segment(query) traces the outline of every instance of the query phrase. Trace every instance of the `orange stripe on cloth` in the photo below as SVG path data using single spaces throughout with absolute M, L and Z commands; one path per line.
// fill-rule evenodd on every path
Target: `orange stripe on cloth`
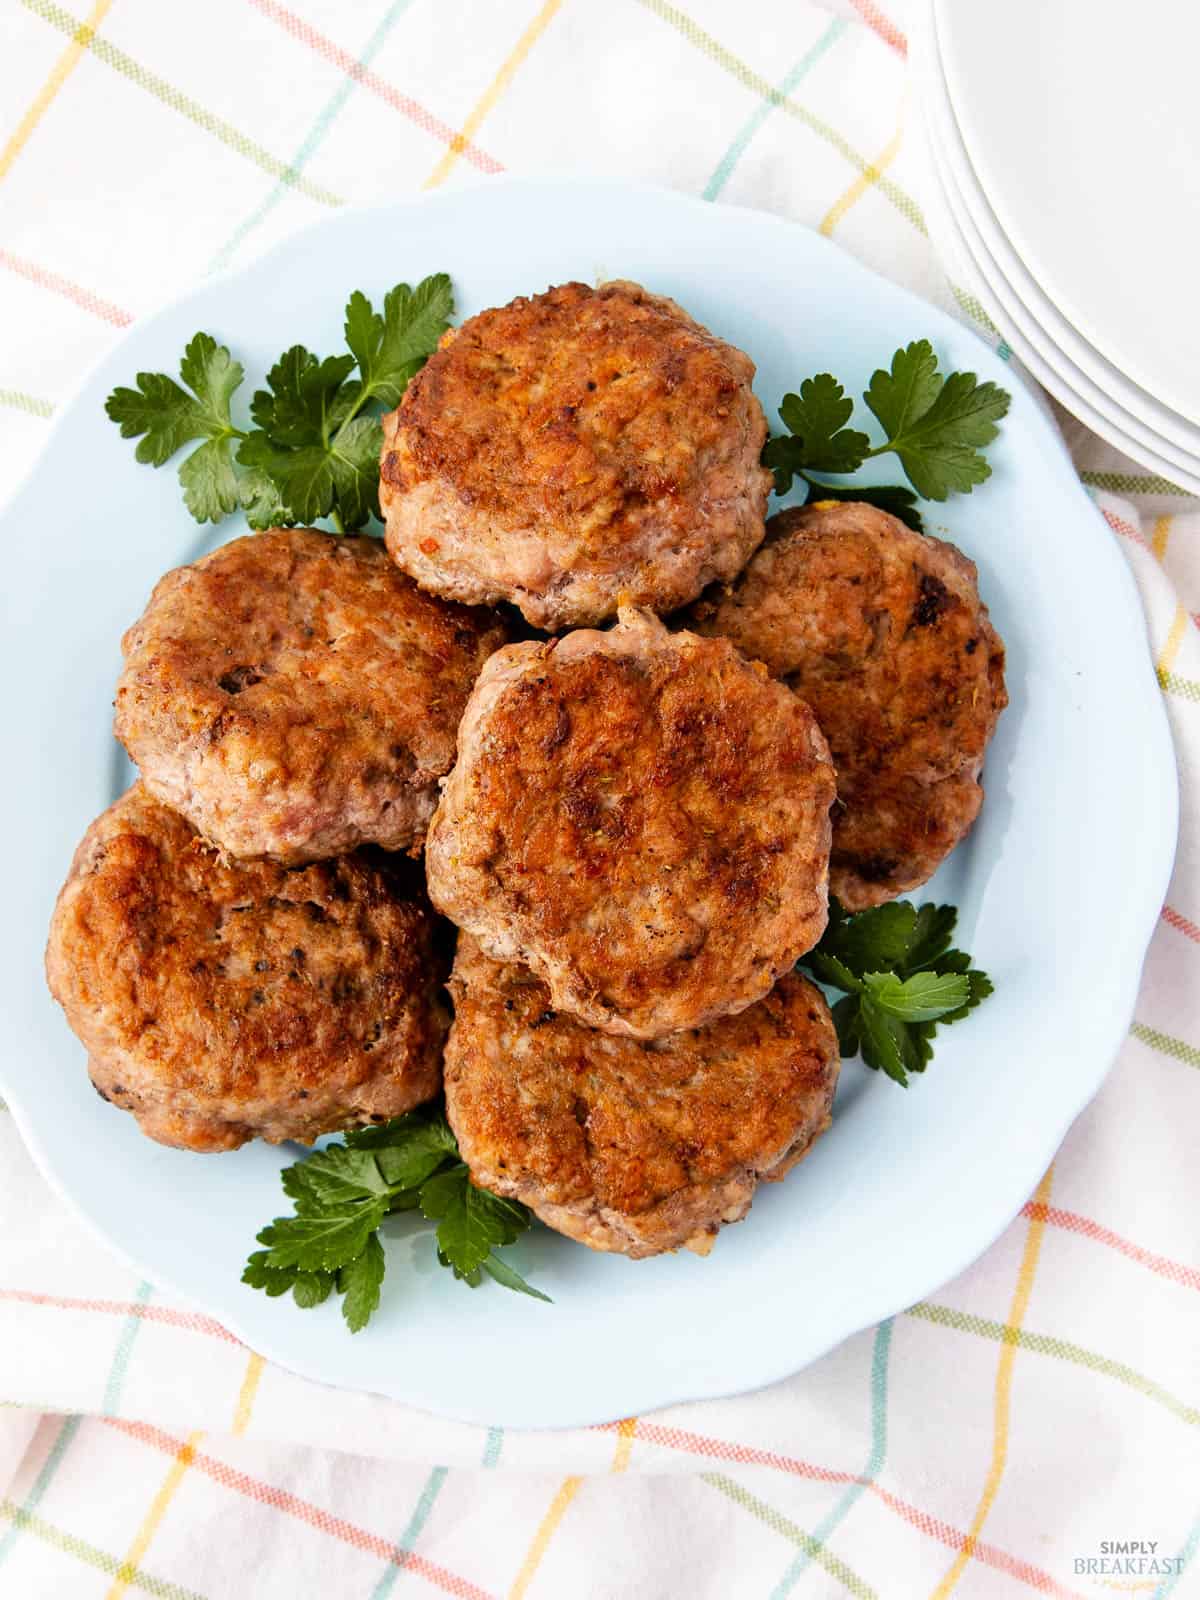
M 280 25 L 286 32 L 345 73 L 355 81 L 406 117 L 428 134 L 446 144 L 451 144 L 460 137 L 453 127 L 436 117 L 418 102 L 401 92 L 347 51 L 275 0 L 249 0 L 250 4 L 264 16 Z M 495 173 L 503 170 L 500 163 L 468 141 L 462 148 L 463 157 L 482 172 Z
M 196 1447 L 203 1434 L 198 1431 L 190 1434 L 186 1442 L 179 1446 L 175 1460 L 157 1493 L 106 1595 L 105 1600 L 122 1600 L 130 1584 L 139 1578 L 139 1566 L 158 1528 L 194 1457 Z
M 127 326 L 134 320 L 130 313 L 66 278 L 1 248 L 0 251 L 0 266 L 38 285 L 68 299 L 85 310 L 117 327 Z
M 231 1491 L 290 1516 L 339 1541 L 421 1576 L 461 1600 L 494 1600 L 488 1592 L 425 1557 L 410 1551 L 397 1550 L 393 1540 L 381 1538 L 295 1495 L 234 1468 L 216 1458 L 197 1450 L 192 1457 L 191 1468 Z M 155 1426 L 116 1418 L 100 1418 L 107 1426 L 171 1455 L 179 1449 L 179 1441 Z
M 966 1542 L 945 1577 L 932 1593 L 931 1600 L 945 1600 L 954 1588 L 975 1552 L 978 1536 L 992 1508 L 1002 1480 L 1007 1460 L 1011 1406 L 1012 1377 L 1016 1353 L 1016 1343 L 1006 1339 L 1001 1348 L 995 1386 L 993 1451 L 991 1465 Z M 1044 1217 L 1032 1215 L 1005 1333 L 1019 1330 L 1027 1312 L 1037 1268 L 1045 1226 Z M 1032 1199 L 1036 1207 L 1047 1207 L 1053 1179 L 1053 1168 L 1051 1164 Z
M 88 45 L 111 7 L 112 0 L 98 0 L 87 19 L 80 24 L 0 154 L 0 182 L 4 179 L 49 107 L 85 53 Z
M 530 1545 L 521 1567 L 508 1594 L 508 1600 L 522 1600 L 553 1536 L 581 1485 L 582 1477 L 570 1476 L 564 1480 L 544 1516 Z
M 872 0 L 849 0 L 854 8 L 872 30 L 897 53 L 906 58 L 908 53 L 908 43 L 905 35 L 881 10 Z
M 1169 906 L 1164 906 L 1161 916 L 1164 921 L 1187 937 L 1195 942 L 1200 943 L 1200 927 L 1181 913 Z
M 630 1417 L 619 1422 L 617 1426 L 618 1437 L 610 1472 L 617 1475 L 627 1470 L 637 1432 L 638 1417 Z
M 881 1502 L 911 1526 L 953 1550 L 964 1549 L 969 1535 L 893 1494 L 874 1481 L 853 1474 L 730 1441 L 726 1441 L 639 1419 L 634 1430 L 637 1439 L 695 1455 L 747 1465 L 764 1466 L 816 1481 L 838 1485 L 861 1484 Z M 975 1559 L 1043 1593 L 1064 1600 L 1080 1600 L 1078 1592 L 1067 1588 L 1043 1570 L 984 1541 L 977 1541 L 974 1550 Z M 619 1423 L 600 1424 L 596 1431 L 607 1432 L 617 1431 Z
M 423 186 L 427 190 L 439 186 L 451 172 L 459 156 L 465 152 L 469 143 L 487 116 L 504 95 L 517 71 L 560 7 L 563 0 L 544 0 L 543 5 L 524 32 L 475 106 L 464 121 L 461 132 L 454 137 L 448 150 L 438 163 Z
M 19 1290 L 0 1290 L 0 1300 L 49 1308 L 137 1318 L 162 1323 L 219 1338 L 241 1348 L 241 1341 L 216 1321 L 202 1314 L 179 1311 L 172 1308 L 138 1302 L 119 1302 L 58 1296 Z
M 1185 1287 L 1200 1290 L 1200 1269 L 1150 1251 L 1107 1228 L 1090 1218 L 1031 1200 L 1023 1209 L 1024 1215 L 1108 1246 L 1160 1275 Z

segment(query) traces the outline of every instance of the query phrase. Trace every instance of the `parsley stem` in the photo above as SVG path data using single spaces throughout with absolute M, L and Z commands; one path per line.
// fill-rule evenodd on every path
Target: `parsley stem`
M 329 516 L 330 520 L 333 524 L 335 531 L 342 535 L 345 531 L 343 521 L 336 506 L 331 509 Z

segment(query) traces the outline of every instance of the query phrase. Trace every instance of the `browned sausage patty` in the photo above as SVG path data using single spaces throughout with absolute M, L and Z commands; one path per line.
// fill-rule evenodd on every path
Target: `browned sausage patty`
M 753 364 L 743 353 L 709 333 L 674 302 L 618 281 L 595 290 L 573 282 L 480 314 L 444 336 L 441 347 L 409 386 L 397 411 L 385 418 L 380 493 L 391 554 L 424 588 L 460 601 L 513 601 L 533 625 L 550 630 L 603 620 L 616 613 L 618 597 L 663 612 L 688 602 L 711 580 L 732 578 L 761 541 L 770 479 L 758 460 L 767 433 L 763 412 L 752 392 Z
M 547 987 L 523 968 L 491 961 L 468 935 L 462 935 L 451 985 L 456 1008 L 445 1063 L 446 1110 L 475 1183 L 526 1203 L 547 1225 L 591 1247 L 641 1258 L 684 1246 L 706 1254 L 720 1226 L 746 1216 L 758 1181 L 782 1179 L 827 1127 L 840 1064 L 837 1040 L 825 1001 L 813 984 L 787 974 L 766 998 L 735 1016 L 650 1044 L 598 1033 L 553 1011 Z
M 122 640 L 126 663 L 116 694 L 116 731 L 153 794 L 182 812 L 212 841 L 239 858 L 268 855 L 287 864 L 331 856 L 369 842 L 393 850 L 419 847 L 437 798 L 437 780 L 453 763 L 457 725 L 478 670 L 507 635 L 494 614 L 428 597 L 390 562 L 379 540 L 332 536 L 308 529 L 280 529 L 236 540 L 191 566 L 171 571 L 157 584 L 145 613 Z
M 147 1134 L 164 1143 L 200 1151 L 232 1150 L 251 1138 L 312 1140 L 324 1132 L 400 1114 L 437 1094 L 447 1016 L 439 992 L 446 965 L 435 950 L 435 921 L 412 864 L 369 851 L 290 871 L 270 862 L 226 862 L 187 822 L 136 784 L 85 833 L 55 907 L 46 958 L 48 985 L 89 1054 L 92 1080 L 105 1098 L 134 1114 Z
M 547 983 L 555 1007 L 608 1032 L 653 1039 L 753 1004 L 818 939 L 825 925 L 833 775 L 826 745 L 809 707 L 723 641 L 670 633 L 649 613 L 623 608 L 619 625 L 605 633 L 579 630 L 557 641 L 512 645 L 493 656 L 476 684 L 460 730 L 458 756 L 429 831 L 426 865 L 433 902 L 499 959 L 520 961 Z
M 920 534 L 870 505 L 825 502 L 782 512 L 768 523 L 768 539 L 733 586 L 705 595 L 682 620 L 703 634 L 725 636 L 787 683 L 812 706 L 829 743 L 839 778 L 831 863 L 831 891 L 851 910 L 877 904 L 924 882 L 970 828 L 983 798 L 978 781 L 985 750 L 1007 698 L 1004 681 L 1004 648 L 978 595 L 976 567 L 954 545 Z

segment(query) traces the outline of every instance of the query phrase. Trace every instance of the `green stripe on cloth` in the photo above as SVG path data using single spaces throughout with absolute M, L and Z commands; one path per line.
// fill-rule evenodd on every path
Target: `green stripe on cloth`
M 1079 475 L 1084 484 L 1114 493 L 1127 494 L 1166 495 L 1190 497 L 1191 492 L 1172 483 L 1163 477 L 1153 474 L 1138 474 L 1101 471 L 1082 471 Z
M 803 124 L 838 151 L 848 163 L 862 174 L 875 173 L 872 164 L 851 146 L 835 129 L 783 94 L 746 63 L 730 52 L 682 11 L 663 0 L 639 0 L 640 4 L 681 33 L 687 40 L 746 87 Z M 874 180 L 878 188 L 922 236 L 927 230 L 920 208 L 912 198 L 892 180 L 884 175 Z
M 387 1600 L 405 1563 L 405 1557 L 412 1549 L 426 1522 L 447 1475 L 446 1467 L 436 1467 L 430 1473 L 417 1504 L 389 1560 L 389 1564 L 372 1593 L 369 1600 Z
M 87 42 L 88 51 L 100 61 L 209 134 L 271 175 L 293 185 L 309 198 L 327 206 L 343 204 L 340 197 L 304 178 L 245 135 L 146 68 L 101 36 L 95 34 Z M 78 20 L 50 0 L 19 0 L 25 8 L 70 37 L 74 37 L 81 26 Z
M 737 1482 L 720 1473 L 703 1473 L 701 1480 L 718 1490 L 776 1532 L 795 1543 L 859 1600 L 878 1600 L 877 1593 L 844 1563 L 788 1518 L 752 1494 Z
M 1160 668 L 1157 672 L 1158 681 L 1164 692 L 1176 695 L 1200 704 L 1200 681 L 1189 678 Z
M 1191 1530 L 1187 1539 L 1174 1558 L 1179 1564 L 1178 1568 L 1156 1588 L 1150 1600 L 1165 1600 L 1176 1588 L 1181 1577 L 1200 1546 L 1200 1518 L 1198 1518 Z
M 0 1517 L 11 1520 L 13 1530 L 27 1531 L 52 1547 L 111 1577 L 116 1577 L 122 1570 L 123 1562 L 76 1536 L 69 1534 L 6 1499 L 0 1502 Z M 127 1583 L 161 1600 L 206 1600 L 203 1595 L 140 1571 L 130 1572 L 126 1568 L 124 1576 Z
M 320 111 L 292 160 L 290 170 L 299 173 L 303 171 L 357 86 L 358 78 L 347 75 L 337 90 Z M 252 214 L 241 223 L 212 259 L 208 271 L 222 270 L 246 238 L 274 209 L 287 191 L 288 185 L 281 180 Z M 412 5 L 412 0 L 394 0 L 372 33 L 356 62 L 358 69 L 366 69 L 378 53 L 396 21 Z
M 51 402 L 21 391 L 0 388 L 0 405 L 25 412 L 31 415 L 47 419 L 53 415 L 54 407 Z
M 1131 1036 L 1160 1052 L 1191 1066 L 1200 1067 L 1200 1050 L 1184 1041 L 1154 1029 L 1136 1020 L 1129 1029 Z
M 960 309 L 993 335 L 999 338 L 999 332 L 979 300 L 972 294 L 964 290 L 956 282 L 946 279 Z
M 481 1464 L 485 1468 L 494 1468 L 498 1463 L 504 1437 L 504 1430 L 497 1427 L 489 1427 Z
M 46 1493 L 70 1445 L 78 1432 L 81 1422 L 79 1415 L 65 1418 L 46 1460 L 22 1506 L 14 1509 L 14 1513 L 31 1514 L 35 1511 Z M 24 1524 L 14 1519 L 0 1542 L 0 1567 L 4 1564 L 13 1547 Z
M 817 1545 L 824 1546 L 867 1488 L 877 1477 L 883 1466 L 886 1450 L 887 1376 L 894 1319 L 888 1319 L 877 1328 L 873 1349 L 870 1379 L 871 1401 L 871 1449 L 862 1477 L 848 1486 L 832 1510 L 815 1529 L 812 1538 Z M 770 1596 L 770 1600 L 785 1600 L 813 1559 L 808 1549 L 802 1549 Z
M 121 1394 L 133 1347 L 145 1319 L 137 1312 L 131 1312 L 126 1319 L 120 1335 L 106 1385 L 102 1408 L 103 1415 L 119 1416 Z M 146 1280 L 139 1284 L 134 1300 L 139 1307 L 147 1303 L 154 1291 L 152 1285 Z
M 921 1302 L 910 1308 L 907 1314 L 946 1327 L 1017 1346 L 1021 1349 L 1067 1361 L 1114 1379 L 1158 1403 L 1188 1424 L 1200 1427 L 1200 1409 L 1186 1404 L 1157 1383 L 1123 1363 L 1112 1360 L 1069 1341 L 1035 1333 L 939 1305 Z
M 758 107 L 742 127 L 717 165 L 701 196 L 707 200 L 715 200 L 729 179 L 742 156 L 776 106 L 775 100 L 764 98 Z M 836 18 L 831 22 L 808 52 L 795 64 L 780 82 L 775 92 L 779 96 L 787 97 L 829 48 L 848 29 L 845 18 Z

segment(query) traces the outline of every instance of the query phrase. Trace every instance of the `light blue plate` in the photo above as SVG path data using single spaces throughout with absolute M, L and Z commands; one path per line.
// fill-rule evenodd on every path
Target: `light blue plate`
M 257 1144 L 226 1156 L 192 1156 L 154 1145 L 91 1091 L 82 1051 L 45 989 L 40 962 L 51 907 L 79 836 L 130 777 L 109 730 L 120 639 L 164 569 L 197 557 L 209 543 L 184 511 L 173 471 L 142 468 L 102 411 L 105 394 L 140 370 L 174 370 L 186 340 L 201 327 L 230 345 L 254 375 L 297 339 L 324 353 L 340 348 L 343 302 L 355 286 L 377 297 L 395 281 L 449 270 L 462 316 L 565 280 L 628 277 L 670 296 L 758 362 L 757 390 L 772 420 L 780 398 L 808 375 L 829 369 L 857 393 L 898 345 L 928 335 L 943 362 L 1016 387 L 1013 374 L 967 331 L 805 229 L 776 218 L 625 184 L 495 180 L 371 212 L 337 214 L 237 275 L 210 282 L 132 330 L 63 413 L 33 474 L 3 515 L 5 679 L 11 767 L 2 797 L 8 893 L 0 966 L 9 1036 L 2 1085 L 42 1171 L 110 1246 L 157 1283 L 187 1296 L 272 1360 L 323 1382 L 386 1394 L 449 1417 L 519 1427 L 579 1425 L 757 1387 L 791 1374 L 849 1335 L 929 1294 L 980 1254 L 1027 1200 L 1071 1122 L 1097 1090 L 1124 1036 L 1172 862 L 1178 809 L 1174 760 L 1135 585 L 1111 535 L 1078 484 L 1059 440 L 1032 396 L 1018 388 L 984 489 L 930 510 L 931 530 L 950 536 L 979 563 L 981 588 L 1008 649 L 1011 701 L 989 755 L 982 820 L 927 891 L 961 906 L 962 940 L 997 982 L 995 998 L 940 1039 L 935 1065 L 906 1092 L 856 1063 L 844 1070 L 832 1130 L 786 1184 L 764 1188 L 747 1222 L 723 1233 L 707 1260 L 685 1254 L 638 1263 L 592 1253 L 539 1228 L 512 1254 L 556 1303 L 547 1307 L 488 1285 L 471 1294 L 434 1266 L 427 1234 L 394 1237 L 382 1310 L 352 1339 L 333 1304 L 306 1313 L 243 1287 L 238 1278 L 257 1229 L 283 1208 L 276 1172 L 294 1153 Z

